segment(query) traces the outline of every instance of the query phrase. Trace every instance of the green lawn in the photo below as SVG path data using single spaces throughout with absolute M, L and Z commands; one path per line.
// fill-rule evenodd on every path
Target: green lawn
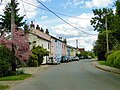
M 30 74 L 20 74 L 22 75 L 10 76 L 0 78 L 0 81 L 10 81 L 23 80 L 27 78 L 33 76 Z
M 105 61 L 99 61 L 97 62 L 101 65 L 107 65 L 107 62 Z
M 4 90 L 10 87 L 7 85 L 0 85 L 0 90 Z

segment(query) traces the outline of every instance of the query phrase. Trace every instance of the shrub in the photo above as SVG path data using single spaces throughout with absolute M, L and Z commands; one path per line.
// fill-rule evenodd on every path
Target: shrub
M 120 51 L 117 51 L 113 53 L 108 56 L 107 60 L 107 64 L 110 66 L 120 68 Z
M 47 50 L 40 46 L 36 46 L 38 47 L 33 47 L 32 52 L 35 56 L 36 54 L 38 58 L 37 61 L 38 59 L 38 65 L 41 65 L 43 63 L 43 59 L 45 59 L 42 57 L 49 55 L 49 52 Z
M 37 67 L 38 65 L 38 56 L 34 54 L 32 54 L 29 59 L 28 64 L 28 66 L 33 67 Z
M 120 51 L 118 51 L 116 59 L 115 58 L 114 63 L 115 67 L 120 68 Z
M 11 64 L 13 56 L 12 52 L 7 48 L 3 45 L 0 45 L 0 77 L 8 76 L 10 71 L 11 71 Z

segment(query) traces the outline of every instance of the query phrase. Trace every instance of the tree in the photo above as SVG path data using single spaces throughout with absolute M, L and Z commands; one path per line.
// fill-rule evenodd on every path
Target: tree
M 0 15 L 3 17 L 0 18 L 1 22 L 0 21 L 1 27 L 1 29 L 4 29 L 4 32 L 11 32 L 11 22 L 10 24 L 11 20 L 11 3 L 8 3 L 3 11 L 4 11 L 4 15 Z M 20 14 L 18 14 L 19 8 L 18 9 L 19 2 L 18 4 L 17 0 L 15 0 L 14 10 L 15 14 L 14 12 L 15 24 L 18 26 L 16 27 L 20 27 L 24 25 L 26 23 L 24 22 L 23 21 L 24 16 L 20 16 Z M 1 31 L 0 30 L 0 32 L 1 32 Z
M 0 38 L 0 44 L 4 44 L 7 48 L 9 48 L 16 57 L 13 57 L 11 64 L 12 62 L 11 66 L 12 64 L 12 70 L 15 71 L 16 71 L 16 66 L 15 62 L 16 64 L 16 59 L 19 58 L 20 62 L 24 63 L 22 62 L 25 61 L 27 62 L 31 54 L 31 51 L 29 49 L 29 45 L 28 34 L 24 34 L 26 33 L 24 31 L 19 29 L 20 30 L 14 30 L 13 33 L 14 31 L 13 37 L 15 37 L 11 40 L 7 40 L 4 36 L 3 34 Z
M 93 29 L 98 31 L 99 32 L 103 32 L 101 31 L 106 30 L 105 22 L 105 18 L 107 18 L 108 23 L 107 21 L 108 26 L 108 30 L 111 30 L 112 29 L 111 25 L 113 21 L 114 13 L 113 15 L 113 10 L 111 9 L 104 8 L 102 9 L 95 9 L 93 10 L 94 16 L 90 22 L 91 22 L 91 25 L 95 28 Z
M 120 1 L 118 0 L 115 2 L 116 10 L 116 14 L 119 15 L 120 18 Z
M 116 8 L 116 12 L 112 26 L 113 28 L 112 29 L 113 35 L 118 41 L 120 45 L 120 36 L 119 38 L 120 34 L 120 1 L 118 0 L 117 0 L 115 4 Z
M 106 55 L 105 57 L 106 51 L 106 38 L 105 40 L 106 36 L 106 31 L 102 31 L 100 34 L 99 32 L 98 39 L 95 44 L 94 48 L 94 52 L 97 54 L 98 58 L 98 60 L 106 60 Z M 109 49 L 112 50 L 113 50 L 115 45 L 118 41 L 115 39 L 111 30 L 109 30 L 108 33 L 109 37 L 108 41 L 109 45 Z

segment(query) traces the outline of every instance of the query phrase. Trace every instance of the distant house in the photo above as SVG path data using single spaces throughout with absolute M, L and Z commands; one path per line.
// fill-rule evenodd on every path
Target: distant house
M 41 46 L 46 49 L 46 50 L 50 52 L 51 45 L 50 47 L 51 43 L 50 45 L 51 42 L 51 38 L 50 35 L 47 34 L 39 30 L 33 29 L 32 29 L 29 35 L 29 37 L 30 49 L 32 49 L 34 45 L 35 46 Z M 48 56 L 44 57 L 43 64 L 46 64 L 47 62 L 48 57 L 46 57 Z
M 80 52 L 84 52 L 85 50 L 85 48 L 78 48 L 79 53 Z
M 67 55 L 70 56 L 76 56 L 76 51 L 78 50 L 74 47 L 67 45 Z

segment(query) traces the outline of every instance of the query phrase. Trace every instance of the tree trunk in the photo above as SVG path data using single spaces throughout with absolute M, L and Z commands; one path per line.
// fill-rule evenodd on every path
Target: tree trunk
M 12 71 L 16 72 L 16 60 L 15 53 L 14 44 L 12 44 L 12 50 L 13 56 L 11 66 L 12 64 Z

